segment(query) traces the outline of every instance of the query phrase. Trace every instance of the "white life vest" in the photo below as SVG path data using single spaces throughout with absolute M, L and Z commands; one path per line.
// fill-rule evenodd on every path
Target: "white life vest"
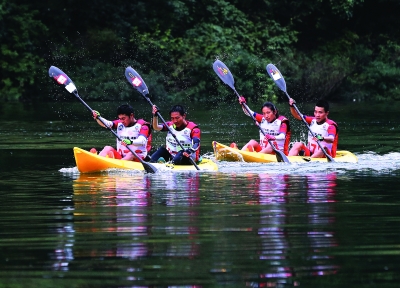
M 137 121 L 134 126 L 126 127 L 121 123 L 117 123 L 117 134 L 122 140 L 125 139 L 133 140 L 138 138 L 139 137 L 139 133 L 143 124 L 144 124 L 144 121 Z M 129 145 L 130 148 L 139 156 L 143 158 L 145 158 L 147 154 L 147 143 L 144 145 L 137 146 L 135 145 Z M 122 142 L 117 139 L 117 150 L 121 155 L 122 157 L 126 156 L 126 154 L 130 152 L 128 148 L 125 146 L 120 143 Z
M 168 123 L 170 129 L 184 148 L 184 150 L 188 149 L 193 146 L 192 145 L 191 130 L 198 126 L 192 122 L 188 122 L 187 126 L 182 130 L 178 131 L 174 129 L 173 123 Z M 168 131 L 166 138 L 166 148 L 173 157 L 180 151 L 182 150 L 181 146 L 178 144 L 172 134 Z M 196 153 L 192 153 L 190 158 L 196 159 Z
M 308 142 L 307 147 L 311 152 L 313 155 L 316 150 L 320 149 L 318 144 L 314 137 L 315 134 L 322 136 L 323 138 L 328 137 L 328 129 L 331 124 L 333 124 L 326 121 L 322 124 L 318 124 L 315 118 L 310 123 L 310 129 L 314 134 L 313 136 L 309 130 L 308 135 Z M 320 144 L 324 147 L 326 147 L 332 151 L 333 143 L 329 143 L 324 141 L 320 141 Z
M 282 123 L 283 122 L 288 120 L 283 116 L 280 116 L 273 121 L 274 122 L 268 122 L 263 116 L 261 123 L 259 124 L 262 131 L 266 134 L 273 135 L 271 136 L 276 136 L 280 134 L 279 130 Z M 286 150 L 285 149 L 286 141 L 287 136 L 284 139 L 276 140 L 273 141 L 278 145 L 278 149 L 282 151 Z M 260 145 L 262 148 L 266 148 L 268 144 L 268 142 L 265 138 L 264 134 L 260 131 Z

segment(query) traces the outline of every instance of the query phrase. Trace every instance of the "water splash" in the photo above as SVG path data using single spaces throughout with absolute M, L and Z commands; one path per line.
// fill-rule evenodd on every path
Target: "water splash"
M 257 173 L 261 174 L 265 173 L 274 174 L 296 174 L 301 175 L 313 173 L 330 173 L 335 172 L 341 174 L 345 174 L 350 173 L 355 175 L 366 174 L 385 174 L 396 173 L 400 171 L 400 152 L 393 152 L 383 155 L 379 155 L 373 152 L 366 152 L 368 153 L 356 154 L 358 158 L 358 163 L 346 163 L 336 162 L 324 163 L 320 162 L 298 163 L 293 163 L 289 164 L 283 163 L 255 163 L 237 162 L 217 161 L 219 168 L 219 172 L 226 173 Z

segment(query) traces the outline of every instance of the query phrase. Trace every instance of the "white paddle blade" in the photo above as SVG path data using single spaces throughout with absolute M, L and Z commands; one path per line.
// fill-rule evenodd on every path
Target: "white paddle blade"
M 54 79 L 57 84 L 59 85 L 63 85 L 69 93 L 72 93 L 77 90 L 76 87 L 72 81 L 67 75 L 67 74 L 62 71 L 62 70 L 54 66 L 51 66 L 49 69 L 49 76 Z
M 282 91 L 286 92 L 286 84 L 284 79 L 282 75 L 276 66 L 272 64 L 268 64 L 266 67 L 267 74 L 270 76 L 275 83 Z
M 130 66 L 128 66 L 125 71 L 125 76 L 128 82 L 140 93 L 145 96 L 145 95 L 149 94 L 149 91 L 147 86 L 144 81 L 138 73 Z

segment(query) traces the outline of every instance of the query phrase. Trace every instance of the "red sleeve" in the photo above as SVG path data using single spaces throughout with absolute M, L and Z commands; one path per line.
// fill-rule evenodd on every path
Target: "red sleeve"
M 200 139 L 201 133 L 200 129 L 197 127 L 193 129 L 191 133 L 191 138 L 194 139 L 192 138 L 196 138 Z
M 283 133 L 286 134 L 287 132 L 287 124 L 283 122 L 282 122 L 279 130 L 279 134 Z
M 115 128 L 119 125 L 118 124 L 122 122 L 121 120 L 117 119 L 118 120 L 113 120 L 112 123 L 113 123 L 113 127 L 111 128 L 115 129 L 117 129 Z
M 170 121 L 166 121 L 167 127 L 164 123 L 160 124 L 164 127 L 159 131 L 169 131 L 168 126 L 171 126 L 172 122 Z
M 145 125 L 142 125 L 140 130 L 139 135 L 143 135 L 144 137 L 148 138 L 150 134 L 150 129 L 148 125 L 144 124 Z
M 261 123 L 263 119 L 263 115 L 262 115 L 258 113 L 254 113 L 254 116 L 257 122 L 260 123 Z
M 336 136 L 336 126 L 332 124 L 330 124 L 328 128 L 328 135 L 331 135 Z
M 310 124 L 312 120 L 316 119 L 315 118 L 315 117 L 303 115 L 304 118 L 307 123 Z

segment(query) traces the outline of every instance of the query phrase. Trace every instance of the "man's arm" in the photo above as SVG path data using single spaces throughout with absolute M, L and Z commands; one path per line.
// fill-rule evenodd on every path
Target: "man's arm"
M 113 122 L 106 119 L 102 117 L 101 117 L 99 112 L 95 110 L 92 110 L 92 113 L 93 117 L 97 122 L 100 126 L 105 127 L 103 123 L 103 122 L 108 126 L 106 127 L 113 128 Z
M 153 105 L 152 112 L 153 116 L 152 123 L 153 129 L 157 131 L 161 131 L 163 127 L 163 125 L 158 124 L 158 115 L 157 117 L 158 107 L 155 105 Z
M 335 136 L 337 131 L 335 125 L 331 125 L 333 124 L 329 125 L 328 130 L 328 136 L 323 138 L 323 142 L 324 141 L 328 143 L 333 143 L 335 139 Z
M 298 120 L 302 120 L 301 116 L 294 107 L 293 104 L 295 104 L 295 103 L 294 99 L 290 98 L 289 101 L 290 111 L 294 118 Z

